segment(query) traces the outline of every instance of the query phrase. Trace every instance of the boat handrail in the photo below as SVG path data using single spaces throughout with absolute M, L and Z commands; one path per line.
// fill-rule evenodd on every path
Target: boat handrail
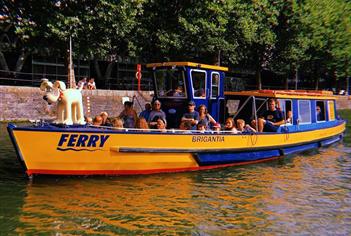
M 246 105 L 251 98 L 254 98 L 254 96 L 249 96 L 245 101 L 243 104 L 233 116 L 233 119 L 237 118 L 236 117 Z
M 169 129 L 164 130 L 150 129 L 130 128 L 120 128 L 108 126 L 104 126 L 88 125 L 88 127 L 103 129 L 111 130 L 115 130 L 127 132 L 131 131 L 134 132 L 139 132 L 166 133 L 170 133 L 189 134 L 204 134 L 202 135 L 211 134 L 243 134 L 243 133 L 242 132 L 234 133 L 232 132 L 234 131 L 229 131 L 223 130 L 219 131 L 209 130 L 204 131 L 196 130 L 189 130 Z M 249 134 L 251 134 L 245 132 L 244 134 Z

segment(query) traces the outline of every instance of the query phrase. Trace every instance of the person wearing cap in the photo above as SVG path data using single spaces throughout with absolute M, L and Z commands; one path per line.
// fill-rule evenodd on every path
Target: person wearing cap
M 198 124 L 199 120 L 199 114 L 196 110 L 195 112 L 195 102 L 193 101 L 189 101 L 188 104 L 188 112 L 184 113 L 181 119 L 182 123 L 184 121 L 189 121 L 194 129 L 196 129 L 196 125 Z
M 216 132 L 220 132 L 221 130 L 221 124 L 220 123 L 216 123 L 212 126 L 212 130 Z
M 151 111 L 148 119 L 149 127 L 152 129 L 157 129 L 157 119 L 162 118 L 166 123 L 167 126 L 166 118 L 166 114 L 161 110 L 161 102 L 159 100 L 155 100 L 152 105 L 152 111 Z

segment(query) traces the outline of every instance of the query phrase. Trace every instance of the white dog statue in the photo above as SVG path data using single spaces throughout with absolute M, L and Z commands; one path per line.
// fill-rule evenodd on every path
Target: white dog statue
M 46 92 L 43 98 L 45 100 L 50 104 L 58 101 L 57 108 L 57 119 L 53 123 L 70 125 L 74 124 L 78 124 L 85 125 L 83 110 L 82 95 L 81 93 L 82 87 L 78 89 L 66 89 L 65 83 L 61 81 L 56 81 L 52 83 L 46 79 L 42 79 L 40 87 L 41 90 Z

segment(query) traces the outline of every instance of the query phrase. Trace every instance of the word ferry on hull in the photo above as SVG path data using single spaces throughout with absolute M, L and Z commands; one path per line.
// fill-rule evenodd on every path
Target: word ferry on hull
M 147 64 L 147 68 L 152 72 L 154 81 L 154 98 L 161 102 L 162 108 L 166 115 L 168 129 L 160 131 L 155 129 L 145 130 L 131 128 L 121 129 L 110 127 L 98 127 L 80 124 L 66 125 L 51 123 L 42 123 L 25 126 L 8 125 L 8 131 L 19 158 L 29 176 L 39 174 L 68 175 L 129 175 L 171 172 L 192 171 L 261 162 L 279 158 L 286 155 L 329 145 L 342 140 L 346 122 L 337 116 L 336 97 L 326 91 L 288 91 L 268 90 L 224 92 L 225 73 L 228 69 L 224 67 L 188 62 L 166 62 Z M 223 124 L 229 116 L 235 122 L 239 119 L 248 124 L 254 124 L 257 131 L 240 132 L 216 131 L 178 130 L 179 124 L 189 102 L 194 102 L 196 107 L 205 105 L 209 114 L 218 122 Z M 262 121 L 259 115 L 269 110 L 272 105 L 285 119 L 271 131 L 260 131 L 259 127 L 270 122 Z M 66 118 L 64 113 L 60 123 L 64 123 Z M 63 105 L 61 109 L 69 109 Z

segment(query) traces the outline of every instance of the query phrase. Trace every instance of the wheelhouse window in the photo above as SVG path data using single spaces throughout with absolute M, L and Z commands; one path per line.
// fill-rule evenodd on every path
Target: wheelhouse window
M 156 88 L 156 92 L 158 97 L 172 97 L 186 98 L 186 92 L 185 83 L 184 78 L 185 80 L 185 75 L 184 70 L 179 69 L 175 68 L 165 68 L 167 69 L 162 69 L 154 71 L 154 75 Z
M 211 80 L 211 98 L 215 99 L 216 98 L 219 96 L 220 88 L 219 89 L 220 81 L 220 77 L 219 73 L 212 73 Z
M 284 115 L 284 119 L 285 119 L 287 125 L 292 124 L 293 124 L 293 118 L 292 101 L 290 100 L 282 99 L 278 99 L 279 107 L 281 111 L 282 111 Z
M 299 122 L 300 124 L 304 124 L 311 123 L 311 105 L 309 100 L 301 100 L 299 101 L 298 102 L 298 112 Z
M 316 110 L 315 114 L 316 116 L 316 120 L 317 122 L 321 122 L 326 121 L 326 108 L 325 101 L 316 101 Z
M 329 117 L 329 121 L 331 121 L 335 120 L 335 110 L 334 101 L 328 101 L 328 105 Z
M 191 77 L 193 89 L 193 96 L 199 98 L 205 98 L 206 96 L 206 73 L 205 71 L 197 70 L 192 70 L 191 73 Z

